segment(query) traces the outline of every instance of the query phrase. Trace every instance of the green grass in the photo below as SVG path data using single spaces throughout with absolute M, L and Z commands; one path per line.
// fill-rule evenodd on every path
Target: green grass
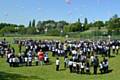
M 70 73 L 69 70 L 69 69 L 64 70 L 63 60 L 62 56 L 60 59 L 61 63 L 60 67 L 61 71 L 55 71 L 55 59 L 56 59 L 55 57 L 51 57 L 51 53 L 49 53 L 51 64 L 49 65 L 37 66 L 27 67 L 23 66 L 25 67 L 12 68 L 11 69 L 7 63 L 6 64 L 6 59 L 4 58 L 5 59 L 0 58 L 0 80 L 119 80 L 120 76 L 119 77 L 120 71 L 120 55 L 110 58 L 109 61 L 110 69 L 114 70 L 113 71 L 107 74 L 101 74 L 103 75 L 97 74 L 99 75 L 92 75 L 94 74 L 89 75 L 83 74 L 84 75 L 74 73 Z M 12 37 L 6 39 L 10 42 L 12 41 Z M 17 45 L 12 45 L 17 50 L 18 52 L 17 48 Z M 92 71 L 92 67 L 91 70 L 92 74 L 93 73 Z M 36 38 L 35 36 L 35 38 L 33 37 L 35 40 Z M 61 39 L 63 39 L 62 37 Z M 38 38 L 39 40 L 39 37 Z M 52 37 L 51 38 L 52 40 Z

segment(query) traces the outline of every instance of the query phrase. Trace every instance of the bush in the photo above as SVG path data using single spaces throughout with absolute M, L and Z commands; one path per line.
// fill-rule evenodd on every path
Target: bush
M 48 31 L 48 33 L 46 33 L 46 35 L 51 36 L 60 36 L 60 30 L 56 29 L 51 29 L 53 30 Z

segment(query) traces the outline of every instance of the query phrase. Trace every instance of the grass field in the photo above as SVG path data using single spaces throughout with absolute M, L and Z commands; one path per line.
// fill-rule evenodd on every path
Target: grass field
M 119 80 L 120 78 L 120 54 L 116 56 L 117 55 L 112 55 L 116 57 L 111 57 L 109 60 L 109 64 L 110 68 L 109 69 L 113 71 L 109 72 L 111 73 L 94 75 L 93 74 L 89 75 L 84 74 L 80 75 L 82 74 L 71 73 L 70 74 L 69 69 L 67 69 L 65 70 L 63 66 L 63 58 L 61 57 L 60 59 L 61 63 L 60 67 L 60 71 L 55 71 L 55 59 L 56 59 L 55 57 L 51 57 L 51 56 L 50 52 L 49 55 L 51 63 L 50 65 L 37 66 L 27 67 L 10 68 L 8 64 L 6 63 L 6 59 L 4 58 L 5 59 L 0 58 L 0 80 Z M 48 38 L 44 37 L 30 37 L 28 38 L 37 39 L 57 39 L 64 40 L 64 38 L 58 37 L 46 37 Z M 13 37 L 11 37 L 7 38 L 8 41 L 12 43 L 12 41 Z M 17 45 L 12 45 L 16 50 L 18 53 Z M 92 73 L 92 67 L 91 69 L 91 73 Z M 3 39 L 2 37 L 1 39 Z

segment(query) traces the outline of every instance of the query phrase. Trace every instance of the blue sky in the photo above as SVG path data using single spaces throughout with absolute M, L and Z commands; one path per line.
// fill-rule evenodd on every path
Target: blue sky
M 107 20 L 115 14 L 116 14 L 120 15 L 120 0 L 68 0 L 72 3 L 68 4 L 65 0 L 0 0 L 0 22 L 6 22 L 10 23 L 23 24 L 27 25 L 30 20 L 35 19 L 37 20 L 35 21 L 42 20 L 40 21 L 47 20 L 51 19 L 59 21 L 60 20 L 65 20 L 69 22 L 75 22 L 79 18 L 83 21 L 85 17 L 88 18 L 89 22 L 97 20 Z

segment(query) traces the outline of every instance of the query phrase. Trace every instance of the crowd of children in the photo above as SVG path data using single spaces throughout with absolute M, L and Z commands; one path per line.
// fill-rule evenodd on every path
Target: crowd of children
M 52 55 L 54 58 L 55 56 L 57 57 L 56 62 L 56 71 L 59 71 L 60 64 L 63 63 L 65 68 L 69 68 L 70 72 L 72 73 L 74 72 L 83 74 L 85 73 L 90 74 L 91 70 L 90 68 L 93 67 L 93 73 L 96 74 L 97 74 L 98 66 L 101 73 L 101 74 L 109 72 L 108 71 L 109 66 L 108 62 L 108 58 L 111 57 L 112 54 L 114 54 L 118 55 L 119 52 L 120 42 L 119 40 L 109 40 L 111 41 L 105 40 L 100 40 L 96 41 L 90 40 L 83 40 L 77 41 L 71 40 L 67 40 L 64 42 L 62 42 L 58 40 L 36 40 L 28 39 L 30 40 L 22 39 L 23 40 L 18 39 L 14 39 L 14 42 L 10 45 L 15 44 L 19 45 L 18 46 L 19 53 L 17 56 L 15 50 L 13 47 L 11 48 L 9 43 L 4 39 L 3 41 L 0 41 L 0 54 L 2 58 L 5 54 L 7 58 L 7 62 L 9 63 L 10 67 L 26 66 L 30 66 L 34 65 L 38 66 L 39 64 L 41 65 L 45 64 L 49 64 L 49 58 L 48 54 L 49 52 L 53 54 Z M 101 54 L 104 59 L 101 62 L 99 59 L 99 57 Z M 61 62 L 59 59 L 59 57 L 64 57 L 64 62 Z M 21 48 L 25 47 L 24 48 L 24 49 Z

